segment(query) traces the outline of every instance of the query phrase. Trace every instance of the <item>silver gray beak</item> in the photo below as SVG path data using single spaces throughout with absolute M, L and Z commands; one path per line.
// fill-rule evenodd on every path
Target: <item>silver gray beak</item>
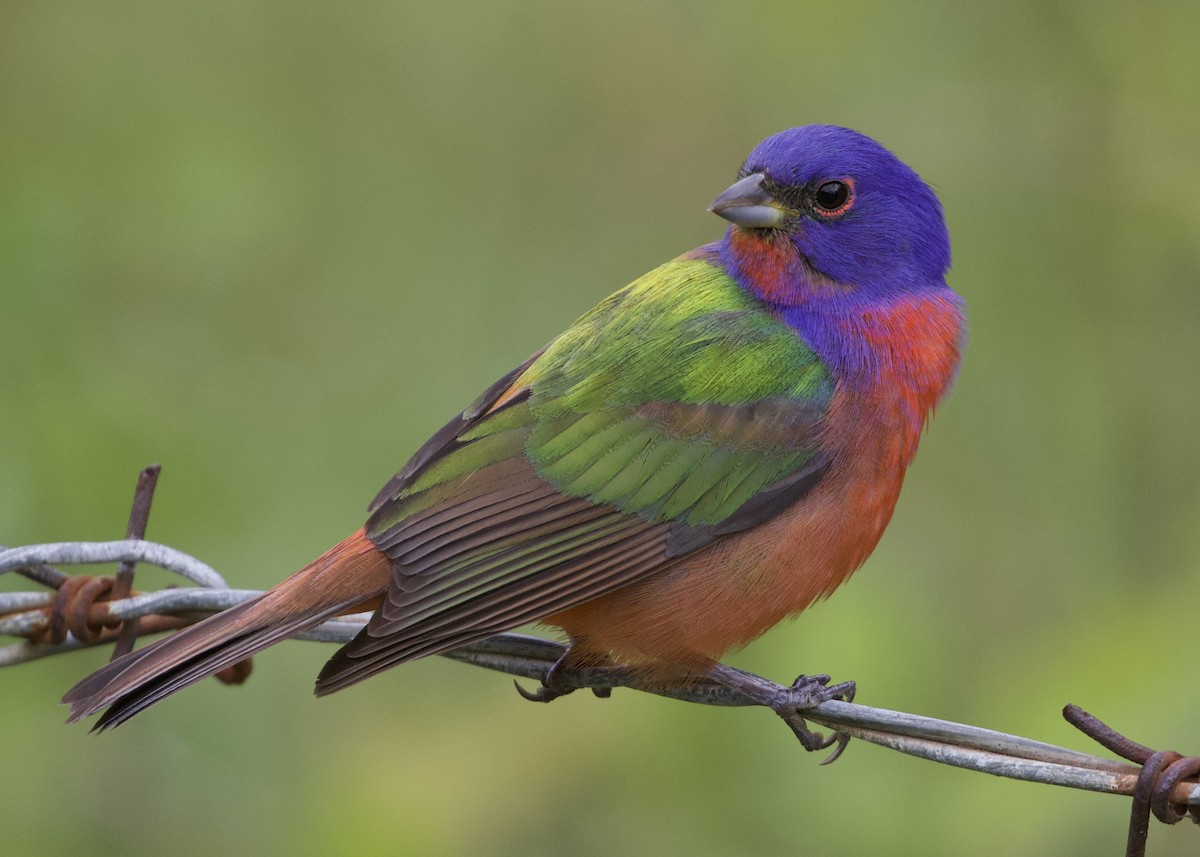
M 765 177 L 763 173 L 753 173 L 737 181 L 718 196 L 710 206 L 708 210 L 737 225 L 747 228 L 778 228 L 785 221 L 787 213 L 779 204 L 761 185 Z

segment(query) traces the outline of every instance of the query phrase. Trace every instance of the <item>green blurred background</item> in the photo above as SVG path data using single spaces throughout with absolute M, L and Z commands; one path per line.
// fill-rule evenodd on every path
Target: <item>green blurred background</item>
M 817 121 L 853 125 L 894 149 L 940 191 L 954 239 L 953 285 L 969 300 L 972 340 L 957 391 L 935 420 L 888 534 L 867 567 L 832 599 L 731 660 L 783 681 L 806 669 L 860 681 L 860 700 L 1086 747 L 1058 716 L 1064 702 L 1079 702 L 1148 744 L 1200 751 L 1190 612 L 1200 559 L 1200 79 L 1198 3 L 1029 2 L 996 4 L 776 3 L 4 3 L 0 8 L 0 543 L 119 537 L 138 468 L 155 460 L 165 466 L 148 535 L 207 559 L 239 587 L 266 587 L 360 525 L 367 500 L 433 429 L 597 300 L 654 265 L 720 234 L 723 224 L 704 210 L 757 140 L 783 127 Z M 1124 801 L 942 768 L 860 743 L 832 768 L 819 768 L 767 713 L 696 707 L 622 691 L 605 703 L 580 694 L 547 707 L 521 702 L 505 677 L 431 658 L 317 703 L 308 689 L 329 648 L 295 642 L 266 653 L 243 689 L 206 682 L 103 738 L 63 725 L 57 696 L 106 657 L 99 651 L 55 658 L 0 673 L 5 733 L 0 760 L 0 847 L 5 855 L 656 854 L 1119 854 L 1128 812 Z M 1151 854 L 1196 848 L 1195 829 L 1154 830 Z

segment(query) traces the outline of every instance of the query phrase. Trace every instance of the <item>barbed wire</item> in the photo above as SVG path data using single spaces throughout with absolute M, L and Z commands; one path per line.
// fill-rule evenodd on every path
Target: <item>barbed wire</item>
M 804 711 L 806 718 L 872 743 L 931 760 L 1003 776 L 1117 794 L 1131 794 L 1139 770 L 1133 766 L 1022 737 L 944 720 L 831 700 Z M 0 573 L 27 569 L 30 564 L 92 564 L 128 561 L 150 564 L 200 583 L 203 588 L 169 589 L 89 604 L 88 621 L 99 624 L 159 616 L 195 618 L 224 610 L 262 594 L 257 590 L 229 589 L 221 576 L 201 561 L 165 545 L 147 541 L 123 540 L 108 542 L 63 542 L 0 550 Z M 0 634 L 29 638 L 0 648 L 0 666 L 10 666 L 94 644 L 71 636 L 59 643 L 39 643 L 49 624 L 47 611 L 55 594 L 46 592 L 0 592 Z M 520 634 L 501 634 L 476 644 L 446 653 L 444 657 L 532 680 L 541 680 L 566 649 L 560 643 Z M 700 704 L 730 706 L 761 705 L 743 691 L 710 681 L 700 681 L 683 688 L 649 689 L 667 697 Z M 348 643 L 364 626 L 369 615 L 364 613 L 329 621 L 295 638 L 332 643 Z M 638 688 L 635 677 L 604 670 L 582 671 L 567 675 L 568 686 L 591 689 Z M 1174 802 L 1200 806 L 1200 783 L 1180 783 L 1171 797 Z M 750 683 L 777 690 L 783 687 L 751 673 L 737 671 Z
M 12 571 L 54 591 L 0 591 L 0 634 L 24 639 L 0 647 L 0 667 L 7 667 L 89 646 L 128 640 L 136 634 L 170 631 L 260 595 L 258 590 L 230 589 L 222 576 L 204 562 L 169 546 L 135 538 L 106 542 L 65 542 L 0 549 L 0 575 Z M 847 740 L 855 738 L 916 757 L 1002 777 L 1134 797 L 1126 855 L 1144 854 L 1150 812 L 1169 824 L 1189 815 L 1200 824 L 1200 758 L 1153 750 L 1125 738 L 1076 706 L 1067 706 L 1063 716 L 1085 734 L 1135 765 L 976 726 L 832 699 L 796 712 L 778 712 L 809 750 L 838 745 L 828 762 L 837 757 Z M 574 670 L 556 677 L 556 688 L 589 689 L 601 697 L 623 687 L 702 705 L 757 706 L 787 689 L 761 676 L 719 664 L 712 676 L 677 687 L 640 686 L 636 673 L 606 667 Z M 441 654 L 449 659 L 541 682 L 566 650 L 562 643 L 508 632 Z M 149 564 L 181 576 L 197 586 L 138 593 L 118 594 L 115 578 L 64 573 L 56 565 L 87 565 L 119 562 L 131 581 L 134 563 Z M 338 617 L 294 637 L 322 642 L 347 643 L 363 628 L 370 614 Z M 806 720 L 835 731 L 830 740 L 807 730 Z M 148 490 L 138 483 L 143 512 L 148 512 Z M 132 516 L 130 530 L 140 535 L 145 525 L 144 513 L 137 528 Z M 243 680 L 247 670 L 225 680 Z

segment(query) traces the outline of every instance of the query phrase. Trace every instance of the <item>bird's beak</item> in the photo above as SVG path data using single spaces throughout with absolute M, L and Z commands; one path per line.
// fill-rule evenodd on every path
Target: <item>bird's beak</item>
M 765 176 L 761 173 L 753 173 L 737 181 L 718 196 L 710 206 L 708 210 L 737 225 L 748 228 L 777 228 L 783 224 L 787 214 L 778 201 L 761 186 Z

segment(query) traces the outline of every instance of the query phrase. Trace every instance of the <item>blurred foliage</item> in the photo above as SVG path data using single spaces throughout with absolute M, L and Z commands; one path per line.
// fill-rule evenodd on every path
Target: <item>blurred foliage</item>
M 1200 6 L 1192 2 L 842 3 L 212 2 L 4 3 L 0 42 L 0 392 L 0 541 L 11 544 L 120 535 L 138 467 L 156 460 L 165 467 L 148 535 L 204 557 L 240 586 L 267 586 L 361 524 L 364 503 L 433 429 L 595 301 L 649 268 L 722 232 L 705 208 L 759 138 L 787 126 L 818 121 L 854 126 L 889 145 L 940 190 L 956 245 L 952 282 L 969 300 L 973 339 L 956 393 L 935 420 L 892 527 L 866 569 L 828 603 L 760 640 L 733 661 L 781 680 L 807 669 L 859 680 L 862 700 L 1082 746 L 1057 713 L 1077 701 L 1147 743 L 1197 752 L 1198 687 L 1187 667 L 1184 610 L 1200 564 L 1200 64 Z M 265 654 L 244 689 L 204 683 L 103 739 L 61 726 L 57 696 L 104 657 L 95 651 L 0 673 L 6 733 L 0 799 L 3 853 L 48 855 L 369 854 L 1114 854 L 1123 838 L 1127 807 L 1116 799 L 980 777 L 855 744 L 837 765 L 820 769 L 766 713 L 708 710 L 620 691 L 607 703 L 577 696 L 543 708 L 519 700 L 506 678 L 431 659 L 315 704 L 307 688 L 328 650 L 294 643 Z M 1151 854 L 1196 847 L 1193 829 L 1154 831 Z

